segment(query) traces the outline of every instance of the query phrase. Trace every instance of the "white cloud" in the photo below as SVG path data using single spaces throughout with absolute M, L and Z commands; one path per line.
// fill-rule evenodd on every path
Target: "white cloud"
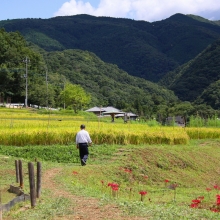
M 89 0 L 69 0 L 68 2 L 64 3 L 58 11 L 53 15 L 58 16 L 72 15 L 81 14 L 88 14 L 96 16 L 107 16 L 116 17 L 131 18 L 137 20 L 155 21 L 159 20 L 164 19 L 176 13 L 189 14 L 194 14 L 196 15 L 203 14 L 220 11 L 220 0 L 100 0 L 98 7 L 93 7 L 89 2 Z

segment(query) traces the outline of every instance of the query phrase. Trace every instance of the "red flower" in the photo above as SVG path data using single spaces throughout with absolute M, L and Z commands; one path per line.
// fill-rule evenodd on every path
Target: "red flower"
M 218 207 L 220 204 L 220 195 L 216 195 L 217 200 L 216 203 Z
M 108 183 L 108 187 L 109 185 L 112 189 L 115 188 L 119 188 L 119 184 L 115 183 Z
M 204 196 L 199 196 L 197 199 L 201 201 L 202 200 L 204 199 Z
M 116 183 L 112 183 L 111 186 L 112 187 L 118 187 L 120 186 Z
M 146 179 L 148 179 L 148 176 L 146 175 L 143 177 Z
M 217 185 L 212 186 L 216 189 L 220 189 L 220 187 Z
M 128 173 L 132 173 L 132 170 L 128 169 L 124 169 L 124 171 Z
M 206 192 L 207 190 L 208 192 L 212 190 L 211 188 L 206 188 Z
M 166 179 L 165 178 L 164 182 L 167 183 L 170 181 Z
M 112 188 L 113 191 L 118 191 L 119 188 L 115 186 L 113 187 Z
M 198 203 L 193 203 L 189 206 L 192 208 L 197 208 L 198 207 Z
M 199 199 L 194 199 L 196 200 L 192 200 L 193 203 L 198 204 L 201 202 Z
M 148 193 L 145 191 L 140 191 L 139 194 L 142 195 L 146 195 Z
M 79 173 L 75 171 L 71 172 L 74 174 L 78 174 Z

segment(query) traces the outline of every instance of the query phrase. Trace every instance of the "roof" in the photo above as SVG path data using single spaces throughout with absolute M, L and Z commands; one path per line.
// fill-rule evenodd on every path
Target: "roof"
M 115 117 L 124 117 L 125 115 L 126 114 L 128 118 L 129 117 L 137 117 L 139 116 L 131 112 L 129 112 L 127 113 L 120 114 L 122 113 L 115 115 Z
M 95 107 L 91 108 L 85 111 L 90 112 L 100 112 L 101 110 L 101 112 L 105 111 L 103 108 L 99 107 Z
M 96 107 L 98 106 L 91 108 L 85 111 L 90 112 L 120 112 L 122 111 L 118 109 L 111 106 L 105 107 Z
M 122 111 L 118 109 L 111 106 L 107 106 L 109 107 L 103 107 L 102 109 L 106 112 L 120 112 Z

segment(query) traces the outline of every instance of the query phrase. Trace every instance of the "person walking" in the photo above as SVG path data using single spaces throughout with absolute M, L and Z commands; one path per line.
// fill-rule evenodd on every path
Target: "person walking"
M 79 148 L 79 154 L 81 162 L 81 163 L 82 166 L 86 165 L 86 162 L 88 158 L 89 152 L 88 147 L 91 146 L 92 142 L 92 141 L 89 134 L 85 129 L 85 125 L 83 123 L 80 127 L 81 130 L 76 134 L 76 146 L 78 150 Z

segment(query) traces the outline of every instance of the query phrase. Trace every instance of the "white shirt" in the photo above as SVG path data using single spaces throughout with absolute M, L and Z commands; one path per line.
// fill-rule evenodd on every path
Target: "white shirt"
M 77 133 L 76 138 L 76 144 L 83 143 L 92 143 L 92 141 L 89 134 L 86 130 L 83 129 Z

